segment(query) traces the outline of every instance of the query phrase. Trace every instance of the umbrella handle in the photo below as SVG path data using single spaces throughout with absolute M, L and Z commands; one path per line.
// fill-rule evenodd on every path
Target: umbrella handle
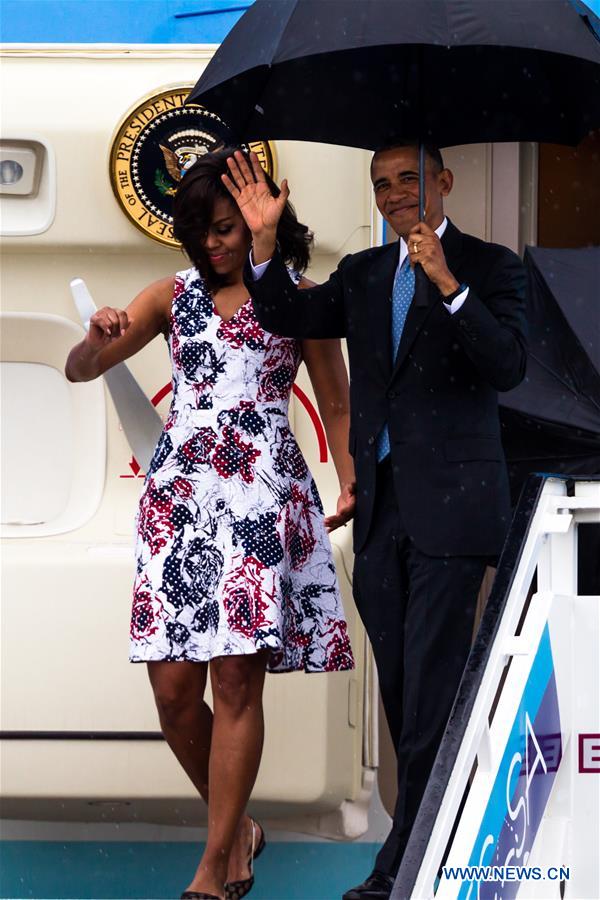
M 419 142 L 419 221 L 425 221 L 425 167 L 426 163 L 425 146 L 423 142 Z
M 420 308 L 428 306 L 428 279 L 421 265 L 418 262 L 415 266 L 415 305 Z M 424 221 L 425 217 L 425 165 L 426 163 L 424 142 L 419 141 L 419 221 Z

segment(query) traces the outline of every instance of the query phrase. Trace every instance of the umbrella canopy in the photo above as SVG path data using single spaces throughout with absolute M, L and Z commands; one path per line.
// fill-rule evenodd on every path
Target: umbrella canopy
M 256 0 L 228 35 L 187 100 L 203 104 L 227 120 L 239 141 L 267 138 L 307 140 L 374 149 L 408 137 L 442 146 L 474 142 L 528 140 L 575 144 L 600 123 L 600 45 L 592 28 L 567 0 L 376 0 Z
M 598 286 L 600 282 L 600 247 L 577 249 L 551 249 L 528 247 L 524 256 L 528 285 L 527 299 L 530 340 L 526 379 L 515 389 L 500 395 L 500 415 L 504 445 L 508 462 L 512 496 L 515 501 L 528 473 L 534 471 L 574 474 L 600 474 L 600 307 L 598 303 Z

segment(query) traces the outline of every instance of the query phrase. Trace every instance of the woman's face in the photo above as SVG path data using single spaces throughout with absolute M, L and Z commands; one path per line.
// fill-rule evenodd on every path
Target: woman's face
M 209 262 L 213 270 L 221 276 L 233 275 L 241 272 L 247 259 L 251 243 L 251 235 L 237 206 L 226 198 L 220 198 L 215 201 L 212 219 L 208 232 L 202 242 L 202 246 L 208 257 Z

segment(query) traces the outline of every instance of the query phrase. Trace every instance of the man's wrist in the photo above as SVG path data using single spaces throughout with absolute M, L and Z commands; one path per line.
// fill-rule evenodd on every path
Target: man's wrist
M 460 283 L 450 274 L 449 277 L 438 283 L 438 289 L 442 295 L 445 302 L 451 302 L 451 298 L 460 292 Z
M 468 285 L 463 282 L 463 283 L 458 284 L 454 291 L 447 295 L 443 295 L 443 301 L 447 306 L 451 306 L 455 299 L 468 290 Z
M 257 266 L 270 260 L 274 254 L 276 247 L 276 230 L 271 233 L 256 235 L 252 235 L 252 246 L 251 250 L 253 263 Z

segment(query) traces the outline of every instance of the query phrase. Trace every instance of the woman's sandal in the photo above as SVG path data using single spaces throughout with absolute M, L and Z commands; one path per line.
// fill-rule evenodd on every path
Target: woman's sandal
M 240 900 L 248 894 L 252 888 L 254 883 L 253 864 L 265 847 L 266 843 L 264 831 L 262 827 L 252 819 L 252 839 L 248 863 L 250 870 L 250 876 L 246 879 L 225 883 L 225 900 Z M 260 839 L 256 845 L 256 828 L 260 828 Z
M 181 900 L 220 900 L 216 895 L 210 894 L 204 892 L 200 892 L 185 890 L 181 896 Z

